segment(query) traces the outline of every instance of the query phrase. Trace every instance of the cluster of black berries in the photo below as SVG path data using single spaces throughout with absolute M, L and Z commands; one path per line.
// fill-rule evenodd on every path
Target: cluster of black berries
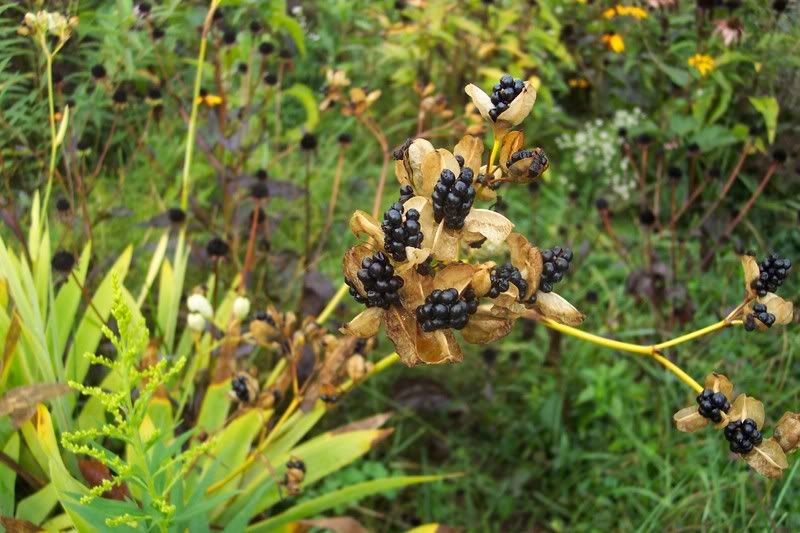
M 730 448 L 731 452 L 742 454 L 751 453 L 752 449 L 762 443 L 763 437 L 754 420 L 748 418 L 746 419 L 732 422 L 727 425 L 724 430 L 725 437 L 730 444 Z
M 402 204 L 408 200 L 415 196 L 413 189 L 411 185 L 405 185 L 400 188 L 400 195 L 398 201 Z
M 363 259 L 361 266 L 357 273 L 358 278 L 362 283 L 367 296 L 362 296 L 355 288 L 350 280 L 344 279 L 350 288 L 350 293 L 356 301 L 371 307 L 380 307 L 387 310 L 390 305 L 400 302 L 398 292 L 404 282 L 402 278 L 394 275 L 394 269 L 386 255 L 381 252 L 377 252 L 373 255 Z
M 275 327 L 275 322 L 271 316 L 267 312 L 260 310 L 255 313 L 254 318 L 255 320 L 265 322 Z
M 381 227 L 384 234 L 384 248 L 397 261 L 403 261 L 407 260 L 406 247 L 420 248 L 424 237 L 419 221 L 420 213 L 415 209 L 409 209 L 405 216 L 407 220 L 403 221 L 404 206 L 399 202 L 395 202 L 384 214 Z
M 443 170 L 431 196 L 435 220 L 438 224 L 444 219 L 445 228 L 454 229 L 461 229 L 474 201 L 476 192 L 472 184 L 474 175 L 472 169 L 467 167 L 462 169 L 458 177 L 449 169 Z
M 509 289 L 509 284 L 516 286 L 519 291 L 519 299 L 522 301 L 528 289 L 528 284 L 523 278 L 519 269 L 515 267 L 510 263 L 505 263 L 504 265 L 497 267 L 491 271 L 490 276 L 491 286 L 487 295 L 491 298 L 495 298 Z
M 515 152 L 507 162 L 507 166 L 511 166 L 519 161 L 530 158 L 533 158 L 532 162 L 528 169 L 528 174 L 530 178 L 535 178 L 541 175 L 547 168 L 549 164 L 548 159 L 544 152 L 540 149 L 531 150 L 526 149 Z
M 240 402 L 245 403 L 249 403 L 251 399 L 245 376 L 240 375 L 233 378 L 231 382 L 231 387 L 237 398 Z
M 722 419 L 722 412 L 727 413 L 731 407 L 730 403 L 723 393 L 714 391 L 710 389 L 704 389 L 702 393 L 697 396 L 697 402 L 699 406 L 698 411 L 702 416 L 713 421 L 715 423 L 719 423 Z
M 493 87 L 493 91 L 490 97 L 494 108 L 489 111 L 490 118 L 495 122 L 499 115 L 505 111 L 511 103 L 524 89 L 524 82 L 519 79 L 515 79 L 511 76 L 507 74 L 500 78 L 500 82 Z
M 763 297 L 769 292 L 776 292 L 779 287 L 783 284 L 791 268 L 792 264 L 790 260 L 773 253 L 771 254 L 759 264 L 760 273 L 758 278 L 752 282 L 752 288 L 756 290 L 759 296 Z
M 426 298 L 425 303 L 416 308 L 416 317 L 423 331 L 428 332 L 444 328 L 463 329 L 466 325 L 470 316 L 477 311 L 478 301 L 474 291 L 471 287 L 464 290 L 460 298 L 458 292 L 454 287 L 444 290 L 435 290 Z
M 752 331 L 756 329 L 756 319 L 763 323 L 763 324 L 769 328 L 773 325 L 776 319 L 775 315 L 768 312 L 765 304 L 757 303 L 753 305 L 753 312 L 746 316 L 744 322 L 744 327 L 746 331 Z
M 553 289 L 553 285 L 561 281 L 564 275 L 569 269 L 573 254 L 571 248 L 564 248 L 558 246 L 542 251 L 543 268 L 539 288 L 543 292 L 551 292 Z

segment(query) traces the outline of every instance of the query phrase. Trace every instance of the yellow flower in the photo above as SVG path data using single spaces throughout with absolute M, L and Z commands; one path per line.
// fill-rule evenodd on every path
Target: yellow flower
M 705 77 L 715 69 L 715 62 L 713 57 L 703 54 L 695 54 L 688 59 L 688 65 L 692 66 L 699 72 L 701 76 Z
M 568 80 L 568 85 L 573 88 L 588 88 L 589 84 L 588 80 L 584 78 L 573 78 Z
M 644 9 L 633 6 L 629 6 L 617 5 L 617 6 L 607 9 L 603 13 L 603 17 L 607 19 L 612 19 L 617 16 L 630 16 L 637 19 L 642 19 L 647 18 L 648 14 Z
M 205 104 L 210 107 L 214 107 L 221 104 L 223 101 L 221 96 L 210 94 L 204 89 L 200 89 L 200 93 L 196 99 L 196 104 Z
M 621 35 L 614 33 L 604 34 L 601 38 L 602 42 L 604 42 L 610 50 L 618 54 L 623 53 L 625 49 L 624 41 Z

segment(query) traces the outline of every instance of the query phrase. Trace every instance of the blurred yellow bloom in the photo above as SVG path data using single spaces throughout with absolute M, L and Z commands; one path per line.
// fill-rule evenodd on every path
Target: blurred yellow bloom
M 632 6 L 617 5 L 617 6 L 608 9 L 603 12 L 603 17 L 607 19 L 611 19 L 617 16 L 630 16 L 637 19 L 642 19 L 647 18 L 648 14 L 644 9 L 638 7 Z
M 575 88 L 588 88 L 589 84 L 588 80 L 584 78 L 573 78 L 568 80 L 568 86 Z
M 604 42 L 610 50 L 618 54 L 624 52 L 625 48 L 624 40 L 621 35 L 614 33 L 604 34 L 601 38 L 602 42 Z
M 688 59 L 688 65 L 693 67 L 704 77 L 710 73 L 715 69 L 715 61 L 711 56 L 703 54 L 695 54 Z
M 205 104 L 210 107 L 214 107 L 221 104 L 223 101 L 221 96 L 210 94 L 200 94 L 196 99 L 196 104 Z

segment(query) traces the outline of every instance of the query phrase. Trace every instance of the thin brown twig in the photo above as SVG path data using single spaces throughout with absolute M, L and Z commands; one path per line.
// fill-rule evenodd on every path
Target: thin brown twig
M 732 170 L 718 197 L 706 211 L 696 226 L 700 228 L 719 206 L 732 186 L 738 175 L 748 155 L 751 146 L 751 142 L 749 139 L 744 145 L 740 153 L 736 164 Z
M 339 190 L 345 157 L 345 150 L 342 148 L 339 153 L 335 173 L 333 184 L 324 226 L 319 238 L 318 245 L 314 255 L 315 260 L 319 258 L 323 249 L 333 222 L 333 218 L 338 197 Z

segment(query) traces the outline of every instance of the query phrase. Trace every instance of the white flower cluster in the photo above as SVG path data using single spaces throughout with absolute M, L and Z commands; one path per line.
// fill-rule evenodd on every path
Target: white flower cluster
M 572 152 L 572 160 L 578 172 L 591 174 L 606 184 L 613 193 L 623 200 L 627 200 L 636 186 L 636 179 L 632 172 L 628 171 L 629 161 L 621 155 L 618 131 L 623 128 L 630 131 L 637 127 L 645 120 L 645 116 L 639 108 L 635 108 L 631 111 L 625 110 L 617 110 L 611 120 L 598 119 L 586 122 L 582 128 L 573 134 L 563 134 L 555 140 L 561 150 Z

